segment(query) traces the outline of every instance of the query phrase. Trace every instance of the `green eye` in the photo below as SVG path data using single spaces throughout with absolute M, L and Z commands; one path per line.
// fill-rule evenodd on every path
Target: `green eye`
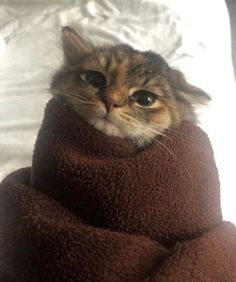
M 157 97 L 154 93 L 144 90 L 140 90 L 133 93 L 132 97 L 136 102 L 138 104 L 142 106 L 151 106 L 155 102 Z
M 88 71 L 80 77 L 86 82 L 97 88 L 105 88 L 106 86 L 106 80 L 105 76 L 101 72 L 90 70 L 88 70 Z

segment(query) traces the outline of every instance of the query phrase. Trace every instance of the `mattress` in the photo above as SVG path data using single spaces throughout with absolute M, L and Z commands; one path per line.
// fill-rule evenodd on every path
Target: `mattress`
M 99 1 L 91 0 L 34 0 L 25 0 L 20 3 L 16 0 L 0 0 L 0 175 L 1 179 L 13 170 L 26 166 L 30 166 L 35 139 L 42 120 L 45 104 L 51 96 L 48 89 L 51 76 L 62 62 L 62 55 L 60 47 L 60 28 L 65 25 L 70 25 L 96 43 L 106 42 L 111 43 L 125 42 L 140 50 L 152 50 L 161 54 L 168 62 L 172 66 L 184 72 L 189 81 L 207 91 L 213 99 L 209 107 L 199 110 L 200 120 L 200 125 L 208 134 L 212 143 L 221 183 L 221 199 L 224 218 L 236 223 L 236 212 L 234 204 L 234 199 L 236 195 L 236 182 L 234 174 L 234 165 L 236 154 L 235 144 L 236 140 L 233 130 L 236 119 L 235 103 L 236 97 L 236 88 L 232 70 L 229 18 L 224 0 L 207 1 L 203 0 L 196 1 L 176 0 L 103 0 Z

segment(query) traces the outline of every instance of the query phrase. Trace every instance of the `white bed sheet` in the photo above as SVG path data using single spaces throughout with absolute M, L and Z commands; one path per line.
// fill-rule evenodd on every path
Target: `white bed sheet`
M 42 118 L 45 104 L 50 97 L 48 90 L 50 76 L 62 61 L 62 55 L 58 44 L 60 27 L 64 25 L 71 25 L 96 42 L 103 41 L 114 43 L 123 41 L 139 49 L 150 49 L 158 52 L 166 58 L 171 66 L 181 69 L 186 75 L 190 81 L 205 89 L 212 96 L 213 102 L 209 108 L 201 111 L 201 122 L 211 139 L 220 176 L 223 217 L 236 223 L 236 209 L 234 203 L 234 199 L 236 195 L 236 180 L 234 171 L 236 154 L 236 138 L 234 134 L 236 115 L 235 111 L 236 89 L 233 74 L 230 49 L 230 35 L 229 20 L 226 6 L 223 0 L 206 1 L 202 0 L 195 1 L 179 0 L 103 0 L 99 1 L 91 0 L 65 0 L 51 1 L 41 0 L 37 1 L 31 0 L 20 1 L 16 0 L 0 0 L 0 175 L 1 179 L 10 172 L 21 167 L 30 165 L 34 143 Z

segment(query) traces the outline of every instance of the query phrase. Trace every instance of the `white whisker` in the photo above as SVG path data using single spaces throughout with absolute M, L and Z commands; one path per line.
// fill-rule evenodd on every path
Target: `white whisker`
M 168 138 L 163 132 L 159 131 L 158 130 L 151 127 L 149 125 L 146 121 L 140 120 L 136 118 L 129 116 L 131 115 L 124 114 L 120 114 L 123 116 L 126 118 L 127 118 L 137 123 L 138 121 L 138 124 L 144 127 L 156 135 L 160 135 L 164 136 Z
M 191 175 L 188 169 L 187 168 L 177 156 L 165 145 L 159 140 L 156 137 L 161 135 L 167 138 L 169 137 L 167 136 L 161 132 L 152 128 L 143 121 L 136 119 L 127 115 L 123 114 L 124 117 L 132 119 L 132 121 L 138 125 L 139 126 L 141 125 L 149 131 L 153 133 L 155 133 L 155 137 L 151 138 L 153 142 L 150 142 L 149 146 L 150 145 L 157 149 L 162 151 L 165 150 L 177 161 L 181 168 L 185 171 L 189 178 L 191 182 L 191 185 L 193 185 L 193 180 Z M 154 145 L 153 141 L 154 142 L 160 146 L 154 146 Z M 137 136 L 136 139 L 138 139 Z M 171 140 L 170 137 L 169 139 Z M 140 143 L 139 141 L 138 143 Z M 145 132 L 144 133 L 145 135 Z
M 60 90 L 63 94 L 67 94 L 73 96 L 77 98 L 78 97 L 86 101 L 89 101 L 89 99 L 82 95 L 74 92 L 68 91 L 70 90 L 63 89 L 59 89 L 59 92 Z
M 156 142 L 168 151 L 171 156 L 175 158 L 175 159 L 179 164 L 182 169 L 184 169 L 188 176 L 191 182 L 192 187 L 194 182 L 191 175 L 188 169 L 187 168 L 179 158 L 166 146 L 161 142 L 155 138 L 154 139 L 155 143 Z
M 47 95 L 46 91 L 45 93 L 41 93 L 25 95 L 20 97 L 10 98 L 9 97 L 6 99 L 4 99 L 4 98 L 0 100 L 0 103 L 2 103 L 6 102 L 10 104 L 13 103 L 21 101 L 25 102 L 24 101 L 24 100 L 30 98 L 35 97 L 39 98 L 37 97 L 44 98 L 46 96 L 50 97 L 51 96 Z
M 95 104 L 95 103 L 90 101 L 81 99 L 79 96 L 73 95 L 66 93 L 63 95 L 61 95 L 67 98 L 68 99 L 70 100 L 68 101 L 76 101 L 85 104 Z

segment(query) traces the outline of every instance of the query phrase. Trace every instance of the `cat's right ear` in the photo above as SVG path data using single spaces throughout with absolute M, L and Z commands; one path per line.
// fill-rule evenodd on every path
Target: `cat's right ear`
M 66 26 L 62 28 L 62 44 L 64 55 L 64 60 L 65 64 L 71 65 L 76 64 L 77 61 L 78 63 L 78 58 L 82 55 L 94 51 L 94 47 L 91 43 L 87 41 L 73 30 L 70 26 Z

